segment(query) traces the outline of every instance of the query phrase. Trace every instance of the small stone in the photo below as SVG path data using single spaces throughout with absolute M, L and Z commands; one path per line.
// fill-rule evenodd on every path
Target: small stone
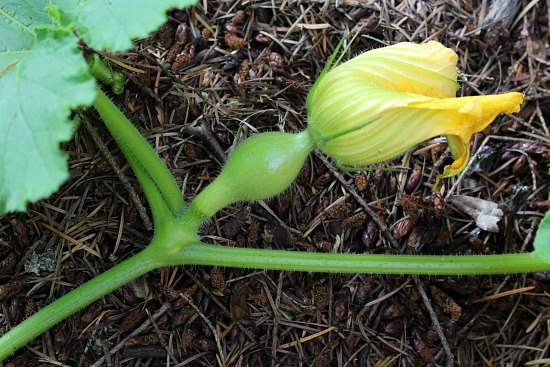
M 24 268 L 27 273 L 33 273 L 40 276 L 40 272 L 46 272 L 50 273 L 54 270 L 57 263 L 55 252 L 52 248 L 48 248 L 46 251 L 40 254 L 34 252 L 25 263 Z

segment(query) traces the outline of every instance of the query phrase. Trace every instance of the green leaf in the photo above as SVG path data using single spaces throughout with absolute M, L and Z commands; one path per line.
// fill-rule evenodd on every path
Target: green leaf
M 534 253 L 539 257 L 543 259 L 548 262 L 550 262 L 550 211 L 548 211 L 543 219 L 540 223 L 537 230 L 535 237 L 534 244 Z
M 52 194 L 68 176 L 67 157 L 60 149 L 60 143 L 70 139 L 73 129 L 72 125 L 68 117 L 72 108 L 93 103 L 96 94 L 94 79 L 89 75 L 87 65 L 77 46 L 77 38 L 70 32 L 37 27 L 37 20 L 42 21 L 49 18 L 34 9 L 28 13 L 22 8 L 10 12 L 9 17 L 3 12 L 0 24 L 0 71 L 0 215 L 10 211 L 25 210 L 26 202 L 39 200 Z M 1 9 L 6 12 L 6 6 Z
M 172 6 L 180 8 L 194 4 L 196 0 L 121 0 L 117 1 L 101 0 L 0 0 L 0 117 L 0 215 L 9 211 L 24 210 L 27 202 L 35 201 L 48 196 L 55 191 L 68 176 L 66 165 L 66 155 L 60 151 L 59 144 L 71 138 L 72 126 L 68 118 L 71 109 L 80 106 L 89 106 L 94 100 L 96 91 L 93 79 L 77 46 L 78 37 L 69 30 L 76 29 L 91 47 L 119 51 L 131 47 L 133 38 L 146 36 L 166 21 L 165 11 Z
M 132 40 L 141 37 L 145 37 L 151 32 L 159 28 L 166 20 L 166 11 L 171 7 L 181 8 L 194 5 L 197 0 L 119 0 L 115 1 L 101 0 L 92 0 L 77 2 L 73 0 L 55 0 L 54 2 L 61 10 L 61 24 L 76 24 L 77 33 L 86 41 L 88 46 L 99 50 L 108 49 L 113 52 L 126 50 L 132 46 Z
M 48 5 L 48 0 L 0 0 L 0 53 L 9 52 L 15 52 L 30 49 L 34 43 L 36 36 L 35 29 L 36 25 L 49 24 L 51 21 L 47 13 L 44 9 Z

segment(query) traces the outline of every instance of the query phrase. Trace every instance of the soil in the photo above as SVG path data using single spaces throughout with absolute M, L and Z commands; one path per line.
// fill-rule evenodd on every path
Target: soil
M 334 251 L 360 253 L 494 254 L 530 251 L 538 223 L 550 206 L 549 189 L 549 16 L 548 1 L 495 1 L 492 10 L 486 1 L 370 1 L 307 2 L 275 1 L 205 1 L 186 11 L 170 11 L 170 21 L 149 38 L 137 41 L 129 52 L 112 56 L 126 65 L 144 71 L 139 73 L 111 64 L 130 78 L 122 95 L 114 98 L 168 165 L 189 201 L 216 176 L 230 150 L 250 134 L 272 130 L 301 131 L 306 125 L 305 96 L 342 36 L 365 25 L 347 55 L 402 41 L 438 40 L 459 54 L 460 95 L 475 95 L 518 91 L 526 94 L 521 113 L 500 117 L 471 141 L 472 164 L 464 175 L 444 180 L 435 194 L 430 187 L 450 157 L 444 139 L 434 139 L 397 158 L 356 174 L 339 171 L 320 153 L 310 156 L 296 182 L 285 193 L 265 202 L 235 204 L 221 211 L 202 231 L 203 240 L 223 245 L 307 251 Z M 519 366 L 548 356 L 550 344 L 550 273 L 491 276 L 426 276 L 339 275 L 192 266 L 163 268 L 152 272 L 110 294 L 52 328 L 6 361 L 5 366 L 371 366 Z M 146 246 L 153 232 L 143 193 L 119 149 L 93 112 L 88 112 L 89 119 L 63 148 L 68 153 L 71 177 L 55 196 L 30 206 L 28 212 L 0 218 L 1 333 L 22 321 L 36 310 Z M 505 212 L 496 233 L 478 229 L 474 220 L 450 202 L 453 195 L 465 195 L 494 202 Z M 391 229 L 392 241 L 384 234 L 369 211 Z M 380 168 L 405 167 L 395 172 Z

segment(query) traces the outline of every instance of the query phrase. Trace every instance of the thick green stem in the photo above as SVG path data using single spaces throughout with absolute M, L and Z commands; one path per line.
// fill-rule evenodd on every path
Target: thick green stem
M 94 104 L 94 106 L 97 110 L 136 174 L 142 186 L 154 213 L 158 213 L 163 211 L 162 206 L 166 206 L 174 217 L 183 213 L 185 205 L 179 189 L 170 172 L 140 133 L 124 115 L 105 94 L 100 88 Z M 163 203 L 159 203 L 151 199 L 150 190 L 159 191 L 163 199 Z M 143 180 L 144 173 L 148 176 L 150 180 Z M 151 181 L 155 187 L 150 186 Z
M 550 263 L 541 259 L 533 253 L 490 255 L 475 255 L 471 256 L 459 255 L 395 255 L 373 254 L 339 254 L 259 249 L 239 248 L 221 246 L 199 243 L 194 243 L 184 247 L 178 256 L 174 256 L 174 260 L 179 263 L 217 266 L 279 270 L 336 273 L 414 274 L 437 275 L 461 275 L 504 274 L 546 271 L 550 271 Z
M 12 329 L 0 338 L 0 362 L 11 354 L 56 324 L 105 295 L 143 274 L 151 270 L 163 265 L 156 254 L 156 249 L 150 246 L 141 252 L 94 278 L 53 302 Z

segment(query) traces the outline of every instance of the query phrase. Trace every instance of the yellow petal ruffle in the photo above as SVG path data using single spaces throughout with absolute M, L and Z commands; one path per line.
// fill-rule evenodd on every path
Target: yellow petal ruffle
M 523 101 L 523 95 L 516 92 L 511 92 L 499 95 L 478 96 L 457 98 L 435 99 L 431 101 L 413 102 L 410 106 L 422 109 L 427 109 L 436 110 L 441 112 L 438 117 L 445 126 L 445 132 L 442 134 L 446 136 L 454 160 L 453 164 L 445 167 L 441 177 L 449 177 L 457 174 L 463 170 L 467 163 L 469 155 L 469 142 L 472 135 L 485 129 L 498 115 L 518 112 Z

